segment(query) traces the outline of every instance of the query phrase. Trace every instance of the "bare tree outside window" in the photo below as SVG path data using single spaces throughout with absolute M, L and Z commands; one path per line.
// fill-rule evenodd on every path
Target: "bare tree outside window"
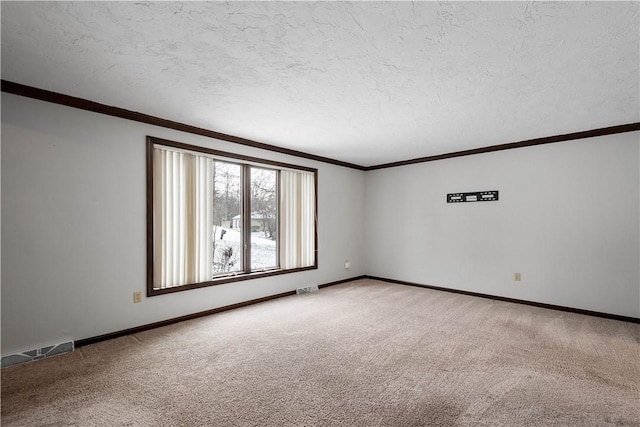
M 242 260 L 242 222 L 236 219 L 240 217 L 241 209 L 241 175 L 242 167 L 237 164 L 215 161 L 214 168 L 213 234 L 213 271 L 214 275 L 239 271 L 243 271 Z
M 242 166 L 235 164 L 215 160 L 214 165 L 213 238 L 213 276 L 244 271 L 242 263 L 242 238 L 243 234 L 242 205 Z M 252 210 L 251 215 L 251 270 L 255 271 L 278 267 L 277 244 L 277 170 L 251 167 L 250 196 Z
M 251 267 L 252 271 L 278 267 L 277 240 L 277 171 L 273 170 L 251 167 L 251 205 L 252 209 L 251 216 Z

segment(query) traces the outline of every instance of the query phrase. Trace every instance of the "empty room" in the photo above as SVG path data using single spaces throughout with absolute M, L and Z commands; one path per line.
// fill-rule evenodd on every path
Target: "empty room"
M 9 426 L 640 426 L 640 2 L 58 2 L 2 1 L 1 6 L 1 424 Z

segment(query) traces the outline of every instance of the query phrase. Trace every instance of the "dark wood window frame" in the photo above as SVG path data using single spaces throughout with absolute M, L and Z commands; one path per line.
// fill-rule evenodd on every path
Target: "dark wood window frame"
M 318 173 L 317 169 L 217 150 L 149 136 L 147 136 L 146 153 L 146 187 L 147 195 L 146 199 L 147 221 L 147 296 L 154 296 L 235 282 L 318 269 Z M 153 208 L 154 204 L 153 195 L 153 151 L 155 145 L 159 145 L 219 157 L 222 162 L 229 158 L 236 161 L 232 163 L 250 167 L 243 167 L 242 215 L 243 227 L 243 243 L 247 248 L 243 254 L 243 272 L 222 276 L 209 281 L 164 288 L 154 288 L 154 227 Z M 250 184 L 250 174 L 251 166 L 258 168 L 273 169 L 287 169 L 311 172 L 314 176 L 315 195 L 314 206 L 315 229 L 314 238 L 314 264 L 310 266 L 297 268 L 285 269 L 278 267 L 264 271 L 251 271 L 250 254 L 250 246 L 251 214 L 246 214 L 247 210 L 250 205 L 250 194 L 246 189 Z M 279 226 L 278 228 L 277 248 L 281 244 Z M 277 188 L 280 183 L 279 172 L 277 178 Z

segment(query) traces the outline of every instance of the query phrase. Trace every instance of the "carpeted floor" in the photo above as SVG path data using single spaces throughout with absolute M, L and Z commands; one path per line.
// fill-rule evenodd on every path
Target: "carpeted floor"
M 640 325 L 426 289 L 366 280 L 362 280 L 326 288 L 314 293 L 284 298 L 80 348 L 73 353 L 2 369 L 2 426 L 11 426 L 609 426 L 640 426 Z

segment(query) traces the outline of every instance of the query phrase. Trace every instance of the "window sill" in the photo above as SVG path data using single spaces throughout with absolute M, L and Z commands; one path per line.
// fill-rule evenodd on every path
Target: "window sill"
M 279 275 L 299 272 L 317 269 L 317 265 L 305 267 L 284 270 L 280 269 L 248 273 L 242 273 L 235 275 L 226 276 L 214 279 L 210 281 L 191 284 L 158 289 L 155 288 L 147 290 L 147 297 L 150 297 L 194 289 L 225 284 L 230 283 L 261 278 Z

